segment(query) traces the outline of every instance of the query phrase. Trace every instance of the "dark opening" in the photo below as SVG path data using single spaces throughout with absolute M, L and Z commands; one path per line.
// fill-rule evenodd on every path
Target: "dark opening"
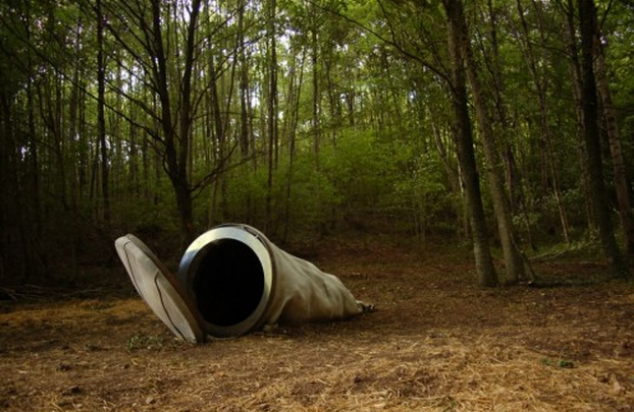
M 203 256 L 193 281 L 193 288 L 196 295 L 198 309 L 204 319 L 211 324 L 222 326 L 230 326 L 240 323 L 250 316 L 257 308 L 263 294 L 265 281 L 262 266 L 255 252 L 244 243 L 231 239 L 223 239 L 209 245 Z

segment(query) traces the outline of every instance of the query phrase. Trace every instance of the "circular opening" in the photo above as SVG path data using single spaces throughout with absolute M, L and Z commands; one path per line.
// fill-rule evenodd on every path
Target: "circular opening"
M 250 316 L 257 308 L 264 292 L 265 282 L 263 268 L 256 254 L 247 244 L 231 239 L 222 239 L 209 244 L 202 257 L 193 281 L 193 286 L 196 296 L 198 310 L 204 319 L 211 324 L 221 326 L 230 326 L 240 323 Z

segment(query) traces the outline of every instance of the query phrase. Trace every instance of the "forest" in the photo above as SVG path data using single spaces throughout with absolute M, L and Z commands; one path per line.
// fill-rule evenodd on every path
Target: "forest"
M 281 244 L 316 242 L 341 233 L 411 239 L 422 255 L 431 242 L 471 244 L 479 286 L 510 285 L 532 277 L 527 257 L 553 245 L 595 251 L 614 277 L 629 277 L 628 260 L 634 256 L 632 189 L 634 175 L 634 4 L 626 0 L 261 0 L 5 0 L 0 8 L 0 283 L 28 282 L 40 278 L 74 277 L 84 265 L 112 264 L 112 239 L 128 231 L 154 241 L 163 254 L 178 256 L 195 236 L 222 222 L 244 222 L 258 227 Z
M 0 410 L 10 412 L 72 411 L 367 412 L 631 412 L 634 402 L 634 5 L 633 0 L 0 0 Z M 191 263 L 184 272 L 198 264 L 195 287 L 215 294 L 193 296 L 190 286 L 167 277 L 200 235 L 225 222 L 257 227 L 280 251 L 249 232 L 260 249 L 299 256 L 286 270 L 333 273 L 357 312 L 349 319 L 259 325 L 232 339 L 212 334 L 210 314 L 246 312 L 247 321 L 281 294 L 264 284 L 283 271 L 271 252 L 249 279 L 254 253 L 235 255 L 237 241 L 222 251 L 223 265 Z M 191 307 L 189 328 L 199 327 L 194 345 L 178 328 Z M 119 240 L 129 232 L 148 244 L 125 250 Z M 321 278 L 314 275 L 316 287 L 335 302 Z M 244 304 L 242 290 L 256 297 Z

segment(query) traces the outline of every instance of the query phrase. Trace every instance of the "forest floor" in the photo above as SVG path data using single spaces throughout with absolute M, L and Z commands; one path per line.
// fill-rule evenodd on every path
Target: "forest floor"
M 559 411 L 634 411 L 634 285 L 601 280 L 607 269 L 593 260 L 542 259 L 533 263 L 537 273 L 555 282 L 547 287 L 522 286 L 496 289 L 476 288 L 468 250 L 456 246 L 427 251 L 424 258 L 410 248 L 387 241 L 333 240 L 311 250 L 308 258 L 326 271 L 338 274 L 358 299 L 376 303 L 377 311 L 347 321 L 283 327 L 268 333 L 259 332 L 231 340 L 215 340 L 197 347 L 177 341 L 134 292 L 122 266 L 91 273 L 97 279 L 89 289 L 50 293 L 38 288 L 15 290 L 16 300 L 0 300 L 0 411 L 294 411 Z

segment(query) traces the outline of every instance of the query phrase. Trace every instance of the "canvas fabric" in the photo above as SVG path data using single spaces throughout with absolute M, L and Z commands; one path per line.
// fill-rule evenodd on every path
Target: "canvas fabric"
M 275 282 L 269 308 L 265 314 L 265 324 L 290 323 L 302 323 L 310 321 L 322 321 L 347 318 L 362 313 L 364 309 L 364 304 L 356 299 L 337 276 L 322 271 L 312 263 L 287 253 L 275 245 L 269 242 L 269 249 L 274 262 Z
M 133 235 L 127 235 L 116 240 L 115 246 L 121 260 L 135 288 L 157 316 L 177 337 L 192 343 L 200 343 L 205 340 L 204 331 L 216 337 L 236 336 L 266 326 L 289 323 L 296 324 L 314 321 L 324 321 L 348 318 L 375 308 L 356 299 L 337 276 L 322 271 L 310 262 L 290 254 L 275 245 L 256 229 L 246 225 L 222 225 L 223 228 L 232 227 L 229 231 L 225 229 L 222 233 L 251 242 L 251 249 L 257 248 L 262 255 L 268 253 L 265 261 L 270 261 L 273 275 L 268 277 L 270 290 L 264 311 L 259 316 L 254 313 L 250 317 L 256 320 L 244 325 L 223 329 L 216 335 L 202 318 L 187 290 L 184 280 L 173 276 L 145 244 Z

